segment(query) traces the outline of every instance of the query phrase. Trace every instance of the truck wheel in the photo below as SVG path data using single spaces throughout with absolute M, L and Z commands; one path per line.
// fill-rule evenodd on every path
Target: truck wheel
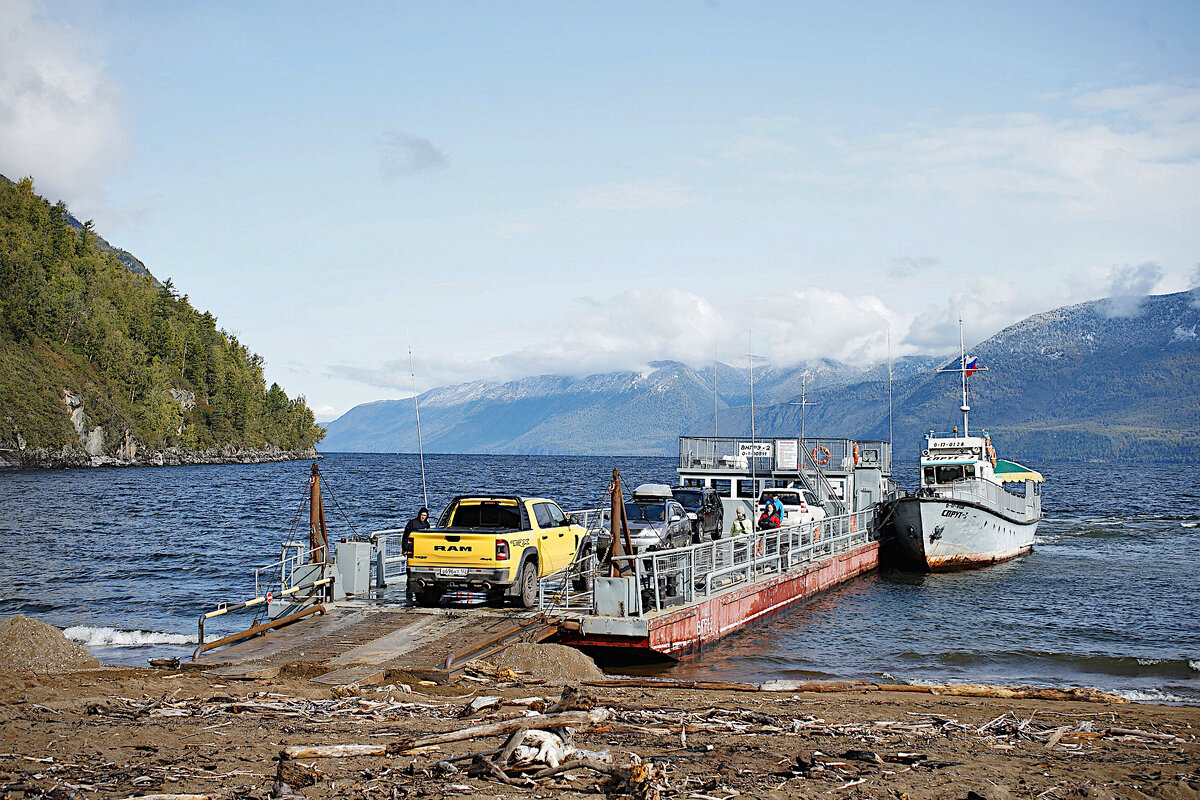
M 531 560 L 525 562 L 518 577 L 517 584 L 519 588 L 518 602 L 523 608 L 530 609 L 537 605 L 538 597 L 538 571 L 536 562 Z
M 417 605 L 424 607 L 436 607 L 440 602 L 442 595 L 441 589 L 435 588 L 417 590 L 415 594 Z
M 579 574 L 573 580 L 573 587 L 576 592 L 586 592 L 591 591 L 593 582 L 593 573 L 589 571 L 583 574 Z M 578 551 L 576 559 L 576 568 L 580 570 L 584 569 L 588 566 L 587 562 L 590 560 L 591 550 L 589 549 Z

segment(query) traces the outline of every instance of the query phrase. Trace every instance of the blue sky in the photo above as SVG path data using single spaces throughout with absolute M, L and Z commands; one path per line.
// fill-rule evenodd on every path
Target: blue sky
M 326 420 L 360 402 L 408 394 L 408 345 L 413 347 L 418 386 L 546 373 L 582 374 L 673 358 L 696 364 L 743 359 L 749 330 L 757 352 L 781 366 L 816 357 L 882 360 L 889 329 L 895 354 L 952 350 L 958 313 L 975 342 L 1032 313 L 1109 294 L 1177 291 L 1200 283 L 1200 7 L 1195 3 L 656 3 L 268 3 L 0 2 L 0 174 L 35 177 L 35 185 L 177 286 L 266 359 L 268 378 L 307 398 Z

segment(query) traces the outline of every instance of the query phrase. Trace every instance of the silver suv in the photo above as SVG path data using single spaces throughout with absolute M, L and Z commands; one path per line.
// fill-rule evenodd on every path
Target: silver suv
M 629 524 L 630 542 L 636 552 L 684 547 L 692 542 L 693 523 L 680 503 L 674 499 L 671 488 L 662 484 L 642 484 L 634 490 L 632 499 L 624 504 L 625 514 Z M 603 530 L 598 538 L 598 552 L 607 552 L 610 545 L 611 527 L 606 517 Z

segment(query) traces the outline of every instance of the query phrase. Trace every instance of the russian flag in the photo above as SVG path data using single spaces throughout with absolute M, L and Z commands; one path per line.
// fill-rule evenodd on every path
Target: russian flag
M 977 357 L 972 357 L 965 362 L 965 373 L 968 377 L 978 370 L 978 361 Z

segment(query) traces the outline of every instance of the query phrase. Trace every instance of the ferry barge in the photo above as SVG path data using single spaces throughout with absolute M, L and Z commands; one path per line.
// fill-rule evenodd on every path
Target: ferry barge
M 474 658 L 486 658 L 514 641 L 557 641 L 611 660 L 685 659 L 732 634 L 879 566 L 879 503 L 895 497 L 889 443 L 840 439 L 681 437 L 677 471 L 684 486 L 713 488 L 720 496 L 729 521 L 739 506 L 755 507 L 764 490 L 801 487 L 827 511 L 826 518 L 733 536 L 696 544 L 604 558 L 592 547 L 565 567 L 538 579 L 536 607 L 528 611 L 462 608 L 469 596 L 446 595 L 453 608 L 414 608 L 403 602 L 406 574 L 400 530 L 385 530 L 333 543 L 326 536 L 318 472 L 313 468 L 309 542 L 285 542 L 280 561 L 254 572 L 255 598 L 239 603 L 223 603 L 200 617 L 195 666 L 220 669 L 232 675 L 256 674 L 319 653 L 331 671 L 315 679 L 327 683 L 372 683 L 398 671 L 447 681 Z M 204 622 L 246 608 L 263 614 L 247 630 L 209 642 Z M 612 511 L 598 508 L 570 512 L 570 521 L 585 528 L 594 545 Z M 613 498 L 622 498 L 617 470 Z
M 891 474 L 891 450 L 889 442 L 839 439 L 680 437 L 678 472 L 683 486 L 713 488 L 721 496 L 726 520 L 733 519 L 739 506 L 755 510 L 764 491 L 782 487 L 806 488 L 828 512 L 826 518 L 683 547 L 614 558 L 626 568 L 621 576 L 595 576 L 593 593 L 578 607 L 567 601 L 557 639 L 606 660 L 629 660 L 647 656 L 678 660 L 689 658 L 727 636 L 803 602 L 822 592 L 879 566 L 878 504 L 896 496 Z

